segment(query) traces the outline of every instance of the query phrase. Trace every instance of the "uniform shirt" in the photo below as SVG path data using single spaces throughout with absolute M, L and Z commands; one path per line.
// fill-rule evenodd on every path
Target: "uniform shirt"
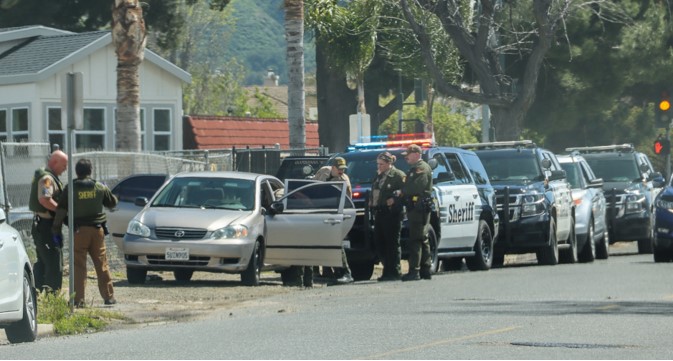
M 352 192 L 351 183 L 349 178 L 346 172 L 339 176 L 332 176 L 331 171 L 331 166 L 324 166 L 317 171 L 314 177 L 315 180 L 322 181 L 344 181 L 346 184 L 346 190 L 348 198 L 352 198 Z
M 54 200 L 58 200 L 62 191 L 62 185 L 59 179 L 47 168 L 43 169 L 38 169 L 35 173 L 33 182 L 37 181 L 36 199 L 38 204 L 31 207 L 30 208 L 39 216 L 46 219 L 54 218 L 48 209 L 47 209 L 39 203 L 39 199 L 47 198 L 53 198 Z
M 402 171 L 393 166 L 387 171 L 378 175 L 372 182 L 372 200 L 369 206 L 382 207 L 387 207 L 387 199 L 395 197 L 395 191 L 401 190 L 404 185 L 405 175 Z
M 419 198 L 430 197 L 432 192 L 432 171 L 429 165 L 424 160 L 420 160 L 411 166 L 407 174 L 406 180 L 402 191 L 405 197 L 417 197 Z

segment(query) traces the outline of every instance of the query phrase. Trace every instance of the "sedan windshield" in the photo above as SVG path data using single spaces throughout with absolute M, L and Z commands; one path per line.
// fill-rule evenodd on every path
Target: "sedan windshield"
M 544 179 L 534 153 L 526 151 L 481 151 L 477 153 L 491 181 L 538 181 Z
M 152 203 L 150 207 L 173 207 L 196 208 L 208 208 L 242 210 L 252 210 L 254 206 L 255 192 L 254 181 L 241 179 L 229 178 L 195 177 L 178 177 L 171 180 L 167 186 L 163 188 Z

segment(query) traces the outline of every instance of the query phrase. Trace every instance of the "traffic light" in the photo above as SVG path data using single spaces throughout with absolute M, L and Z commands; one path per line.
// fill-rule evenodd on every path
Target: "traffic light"
M 662 155 L 666 156 L 666 155 L 670 154 L 670 142 L 669 140 L 664 138 L 659 138 L 661 139 L 657 139 L 654 143 L 654 150 L 655 154 Z
M 670 93 L 667 91 L 662 91 L 660 97 L 655 105 L 655 126 L 658 128 L 668 128 L 671 120 L 671 115 L 673 112 L 671 109 L 671 102 Z

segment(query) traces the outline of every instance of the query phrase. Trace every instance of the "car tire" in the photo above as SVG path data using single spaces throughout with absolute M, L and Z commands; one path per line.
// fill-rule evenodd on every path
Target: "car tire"
M 660 263 L 669 262 L 673 259 L 673 255 L 671 250 L 667 248 L 654 246 L 653 249 L 653 258 L 655 263 Z
M 127 279 L 130 285 L 131 284 L 144 284 L 146 280 L 147 274 L 147 269 L 130 267 L 127 266 Z
M 430 255 L 432 263 L 430 269 L 431 274 L 437 273 L 439 268 L 438 247 L 438 240 L 435 232 L 432 226 L 430 226 L 427 236 L 429 244 L 430 251 Z
M 638 245 L 638 253 L 641 254 L 649 254 L 653 253 L 652 239 L 642 239 L 637 241 Z
M 355 281 L 359 281 L 368 280 L 372 277 L 374 270 L 375 265 L 373 261 L 360 261 L 356 262 L 349 262 L 349 267 L 351 271 L 351 275 Z
M 254 248 L 250 260 L 246 269 L 241 274 L 241 283 L 245 286 L 258 286 L 260 283 L 262 263 L 262 255 L 260 243 L 259 241 L 255 241 Z
M 578 250 L 577 239 L 575 229 L 575 218 L 571 218 L 570 232 L 567 239 L 566 244 L 570 245 L 560 253 L 559 257 L 560 263 L 567 263 L 572 264 L 577 263 L 578 259 Z
M 593 217 L 589 222 L 589 226 L 585 242 L 582 250 L 579 255 L 579 261 L 584 263 L 589 262 L 593 262 L 596 257 L 596 250 L 594 226 Z
M 493 239 L 491 231 L 486 221 L 480 219 L 479 224 L 478 233 L 474 247 L 475 255 L 471 257 L 465 257 L 467 268 L 471 271 L 479 271 L 488 270 L 491 268 L 493 260 Z
M 596 249 L 596 259 L 608 259 L 609 255 L 609 243 L 610 245 L 609 237 L 609 233 L 606 231 L 603 232 L 603 236 L 601 239 L 598 243 Z
M 194 270 L 188 269 L 179 269 L 173 271 L 174 276 L 176 281 L 179 282 L 189 282 L 193 276 Z
M 554 265 L 558 264 L 559 255 L 558 244 L 556 236 L 556 223 L 553 217 L 552 219 L 551 217 L 549 225 L 549 235 L 548 242 L 549 244 L 540 249 L 538 249 L 536 253 L 538 264 L 543 265 Z
M 5 328 L 6 336 L 10 343 L 34 342 L 37 337 L 37 313 L 36 294 L 29 275 L 24 270 L 23 281 L 23 315 L 22 319 L 9 325 Z

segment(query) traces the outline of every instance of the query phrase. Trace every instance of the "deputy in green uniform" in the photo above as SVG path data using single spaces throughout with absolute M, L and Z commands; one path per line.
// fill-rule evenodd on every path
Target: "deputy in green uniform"
M 412 144 L 402 153 L 410 166 L 402 192 L 405 202 L 407 213 L 409 233 L 409 272 L 402 277 L 402 281 L 410 281 L 422 279 L 432 279 L 430 270 L 432 263 L 427 235 L 429 229 L 430 213 L 430 204 L 432 188 L 432 169 L 422 158 L 422 150 L 420 146 Z
M 99 291 L 106 305 L 115 304 L 114 291 L 106 255 L 105 237 L 107 233 L 106 218 L 103 207 L 114 208 L 118 201 L 107 186 L 90 178 L 92 171 L 92 165 L 89 159 L 81 159 L 76 164 L 75 168 L 77 179 L 73 181 L 73 209 L 74 217 L 73 221 L 75 230 L 74 239 L 74 273 L 75 305 L 84 307 L 85 301 L 85 290 L 87 273 L 86 266 L 88 253 L 90 255 L 97 275 Z M 62 238 L 61 227 L 68 210 L 68 185 L 66 185 L 58 205 L 53 228 L 54 238 Z
M 400 235 L 403 211 L 402 199 L 398 197 L 405 182 L 405 174 L 394 166 L 396 157 L 389 152 L 382 152 L 377 157 L 377 175 L 372 182 L 372 192 L 368 203 L 374 216 L 374 229 L 375 245 L 383 264 L 382 276 L 377 281 L 396 281 L 401 279 L 401 266 Z
M 31 191 L 29 201 L 29 208 L 33 213 L 34 219 L 31 231 L 33 240 L 35 244 L 37 260 L 34 266 L 35 287 L 40 291 L 45 290 L 53 292 L 59 291 L 62 286 L 63 269 L 62 244 L 54 243 L 52 237 L 52 229 L 57 203 L 63 187 L 58 177 L 66 170 L 68 157 L 64 152 L 57 150 L 52 153 L 45 168 L 40 168 L 35 171 L 31 186 Z

